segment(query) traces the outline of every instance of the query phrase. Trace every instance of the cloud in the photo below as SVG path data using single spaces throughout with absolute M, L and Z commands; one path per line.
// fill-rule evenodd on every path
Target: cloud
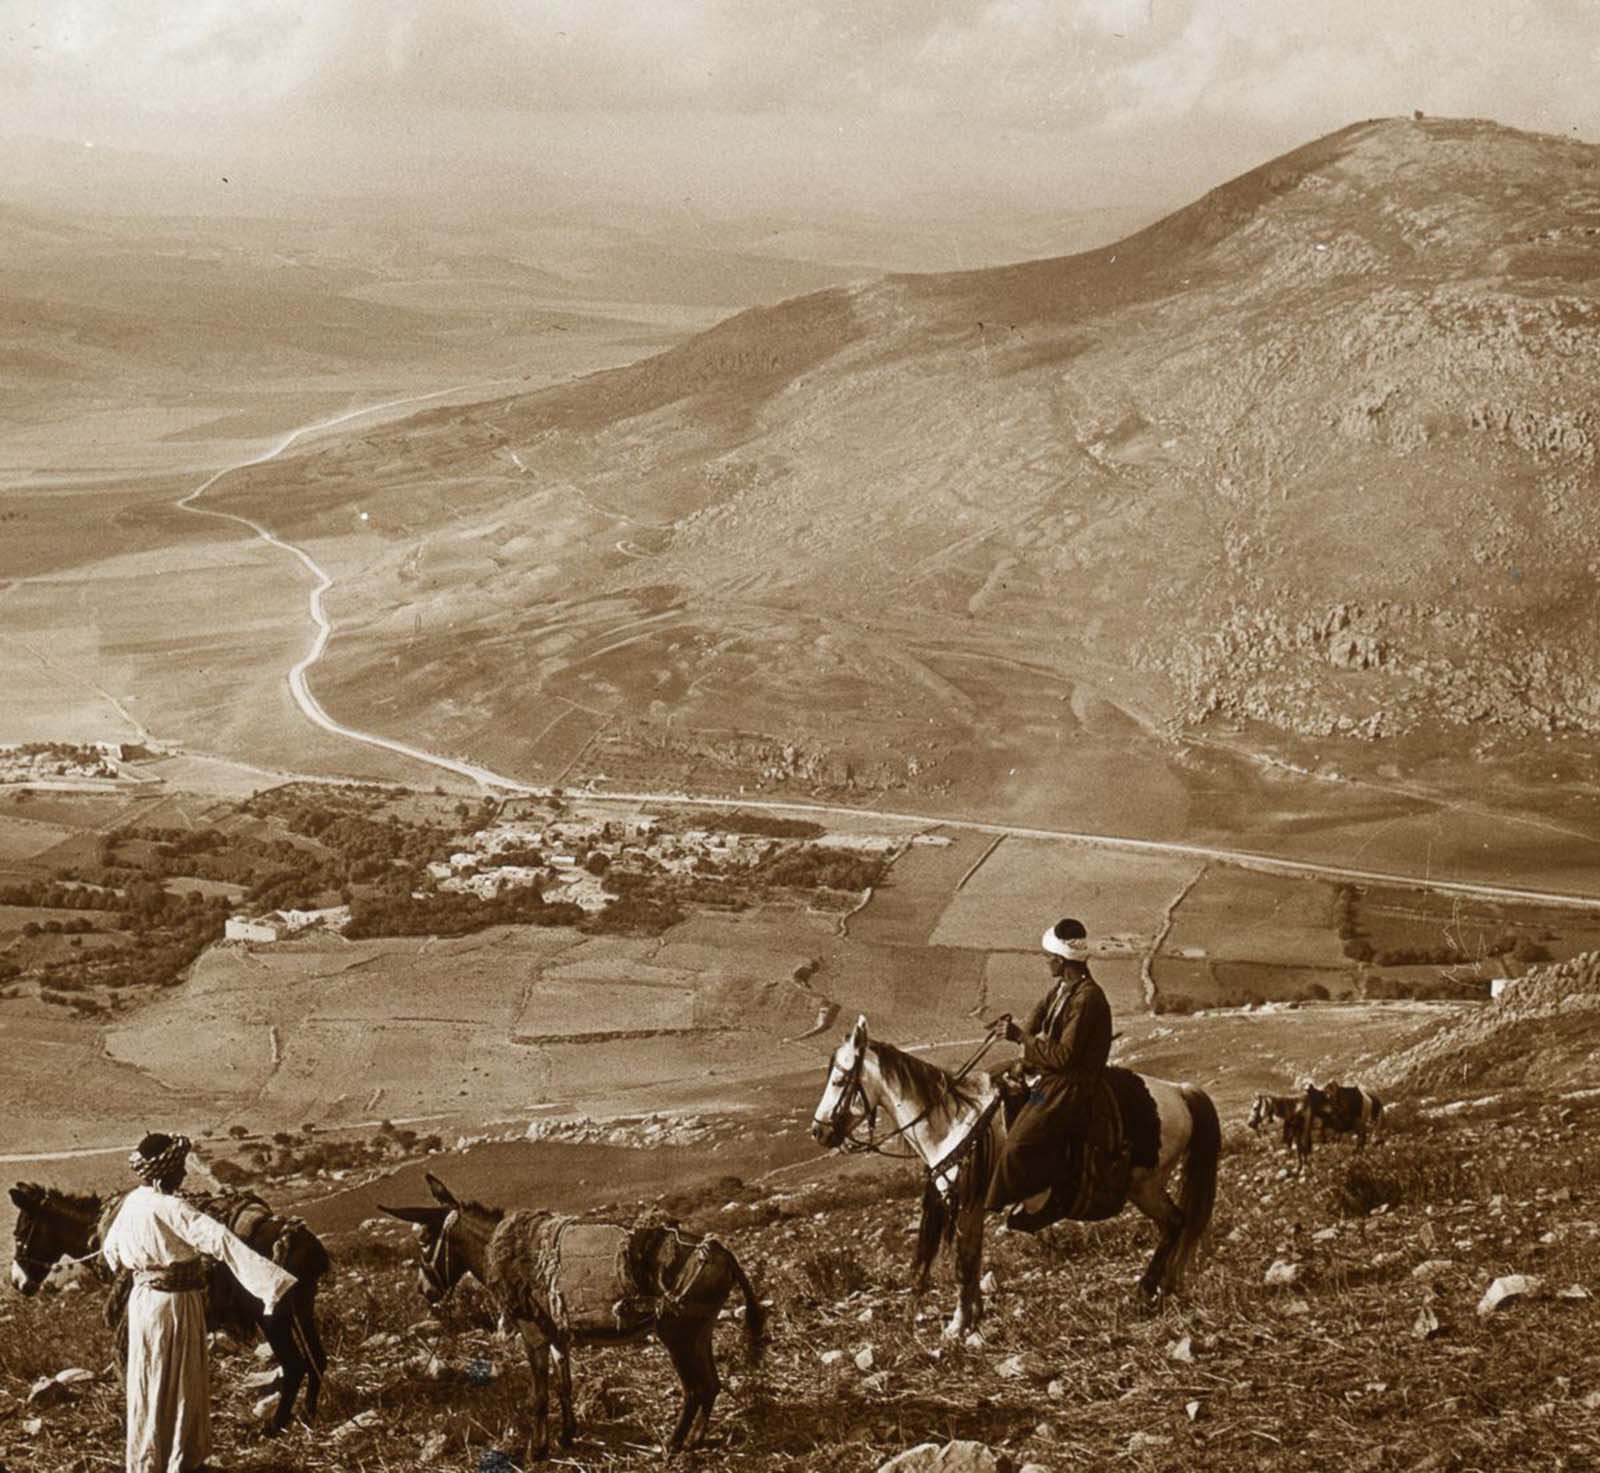
M 671 148 L 700 168 L 711 139 L 725 167 L 790 180 L 810 167 L 852 171 L 867 182 L 880 161 L 923 189 L 998 181 L 1024 190 L 1030 166 L 1049 182 L 1102 169 L 1175 173 L 1240 168 L 1358 117 L 1424 110 L 1492 116 L 1522 126 L 1600 133 L 1594 0 L 1514 0 L 1465 6 L 1458 0 L 1325 0 L 1314 6 L 1264 0 L 452 0 L 170 0 L 157 11 L 144 0 L 0 0 L 0 75 L 8 79 L 12 131 L 26 131 L 30 112 L 67 129 L 74 119 L 111 118 L 141 128 L 253 129 L 261 136 L 389 137 L 397 148 L 451 132 L 484 152 L 557 145 L 573 169 L 603 154 L 619 170 L 631 151 L 670 171 Z M 738 161 L 742 137 L 762 159 Z

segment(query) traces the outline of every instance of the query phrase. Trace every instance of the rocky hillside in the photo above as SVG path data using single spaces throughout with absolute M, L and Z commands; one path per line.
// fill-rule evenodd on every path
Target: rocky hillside
M 815 1179 L 732 1180 L 647 1204 L 715 1231 L 751 1269 L 771 1310 L 770 1344 L 759 1368 L 745 1364 L 733 1322 L 716 1332 L 725 1388 L 708 1446 L 692 1464 L 711 1473 L 870 1473 L 918 1446 L 899 1473 L 1117 1467 L 1286 1473 L 1310 1467 L 1461 1473 L 1474 1468 L 1585 1469 L 1600 1461 L 1600 1076 L 1592 1066 L 1554 1086 L 1392 1093 L 1384 1136 L 1358 1157 L 1344 1143 L 1317 1146 L 1303 1175 L 1292 1173 L 1277 1141 L 1229 1130 L 1211 1251 L 1181 1297 L 1151 1313 L 1136 1306 L 1132 1285 L 1152 1246 L 1149 1227 L 1131 1214 L 1099 1226 L 1062 1225 L 1034 1238 L 995 1231 L 988 1240 L 987 1317 L 979 1334 L 951 1343 L 940 1335 L 954 1292 L 945 1271 L 922 1304 L 906 1294 L 918 1181 L 903 1165 L 820 1162 Z M 507 1470 L 519 1465 L 529 1377 L 519 1349 L 496 1332 L 494 1305 L 469 1284 L 432 1315 L 416 1295 L 413 1242 L 400 1224 L 375 1218 L 327 1237 L 337 1265 L 319 1301 L 334 1365 L 321 1426 L 261 1445 L 254 1432 L 273 1368 L 261 1354 L 218 1344 L 219 1453 L 237 1473 L 386 1473 L 396 1469 Z M 0 1466 L 37 1473 L 81 1473 L 116 1459 L 121 1401 L 92 1285 L 0 1302 Z M 582 1350 L 573 1373 L 581 1438 L 566 1465 L 604 1471 L 655 1468 L 675 1404 L 671 1368 L 658 1348 Z M 1434 1045 L 1436 1060 L 1520 1038 L 1528 1012 L 1507 1005 Z M 1529 985 L 1550 993 L 1579 975 L 1557 971 Z
M 1414 1043 L 1376 1065 L 1371 1074 L 1375 1084 L 1408 1096 L 1437 1092 L 1514 1087 L 1561 1090 L 1600 1084 L 1600 953 L 1588 953 L 1553 966 L 1538 969 L 1511 984 L 1498 999 L 1480 1009 L 1459 1013 Z
M 1482 735 L 1600 731 L 1600 644 L 1587 611 L 1600 557 L 1594 402 L 1600 331 L 1600 148 L 1478 121 L 1362 122 L 1266 164 L 1119 244 L 1083 254 L 955 275 L 894 277 L 745 313 L 659 357 L 541 394 L 438 414 L 239 479 L 235 493 L 345 559 L 334 662 L 322 676 L 334 707 L 393 721 L 396 703 L 442 742 L 487 743 L 533 772 L 577 756 L 592 771 L 623 738 L 711 765 L 730 730 L 783 733 L 819 780 L 869 773 L 982 789 L 995 765 L 1043 771 L 1108 707 L 1156 728 L 1250 719 L 1283 733 L 1377 738 L 1422 733 L 1463 751 Z M 597 746 L 551 747 L 543 728 L 559 714 L 564 732 L 601 732 Z M 356 497 L 372 521 L 349 538 Z

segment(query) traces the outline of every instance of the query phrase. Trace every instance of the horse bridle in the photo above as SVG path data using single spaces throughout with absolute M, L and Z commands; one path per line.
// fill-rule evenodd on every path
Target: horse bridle
M 424 1257 L 420 1266 L 425 1279 L 442 1296 L 450 1291 L 452 1284 L 447 1276 L 449 1271 L 449 1236 L 459 1217 L 459 1210 L 452 1209 L 442 1222 L 433 1248 Z
M 866 1050 L 864 1045 L 857 1048 L 855 1058 L 840 1089 L 840 1093 L 828 1118 L 830 1135 L 837 1143 L 835 1148 L 846 1152 L 872 1149 L 871 1132 L 876 1112 L 867 1100 L 862 1082 Z M 863 1121 L 867 1128 L 867 1139 L 863 1140 L 855 1136 L 849 1121 L 851 1109 L 857 1096 L 861 1098 Z M 831 1059 L 829 1065 L 830 1079 L 834 1065 Z
M 884 1147 L 888 1142 L 905 1135 L 933 1112 L 934 1102 L 927 1104 L 911 1118 L 880 1139 L 873 1138 L 877 1109 L 867 1100 L 862 1082 L 866 1045 L 859 1049 L 829 1117 L 830 1133 L 837 1139 L 836 1148 L 848 1154 L 870 1152 L 898 1159 L 920 1159 L 920 1153 L 913 1151 L 904 1154 L 886 1151 Z M 951 1077 L 951 1084 L 958 1083 L 967 1076 L 1003 1033 L 1004 1017 L 991 1023 L 983 1041 L 975 1052 Z M 863 1112 L 862 1120 L 867 1132 L 865 1138 L 857 1136 L 847 1125 L 849 1110 L 856 1095 L 861 1097 Z M 833 1065 L 830 1059 L 829 1072 L 831 1078 Z

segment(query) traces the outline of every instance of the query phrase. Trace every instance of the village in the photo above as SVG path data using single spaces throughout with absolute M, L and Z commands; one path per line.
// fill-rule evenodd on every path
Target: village
M 100 742 L 88 744 L 30 743 L 0 746 L 0 785 L 29 786 L 52 786 L 65 783 L 115 781 L 121 774 L 119 764 L 125 756 L 122 743 Z
M 949 841 L 938 835 L 894 836 L 879 833 L 829 832 L 812 823 L 731 815 L 724 826 L 678 827 L 671 818 L 611 806 L 573 809 L 555 817 L 507 804 L 494 821 L 462 840 L 462 847 L 425 865 L 412 898 L 423 901 L 432 893 L 494 901 L 507 892 L 536 888 L 545 904 L 571 903 L 592 916 L 606 911 L 625 886 L 655 880 L 721 883 L 756 878 L 756 872 L 788 853 L 808 848 L 880 864 L 892 860 L 906 843 L 941 844 Z M 267 944 L 317 930 L 338 932 L 351 920 L 350 907 L 342 905 L 313 909 L 281 909 L 262 916 L 235 915 L 226 922 L 225 940 Z

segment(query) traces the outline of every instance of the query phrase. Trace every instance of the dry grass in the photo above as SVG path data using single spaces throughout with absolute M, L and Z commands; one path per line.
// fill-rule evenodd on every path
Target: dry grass
M 724 1179 L 678 1205 L 733 1246 L 774 1304 L 771 1347 L 760 1369 L 746 1368 L 729 1324 L 717 1334 L 726 1389 L 700 1469 L 867 1471 L 914 1442 L 962 1435 L 1050 1468 L 1435 1470 L 1588 1468 L 1600 1457 L 1600 1320 L 1592 1301 L 1553 1297 L 1573 1283 L 1600 1293 L 1600 1106 L 1528 1095 L 1475 1114 L 1396 1123 L 1383 1143 L 1358 1155 L 1346 1144 L 1318 1147 L 1304 1176 L 1290 1176 L 1275 1146 L 1231 1132 L 1211 1255 L 1180 1300 L 1148 1312 L 1131 1293 L 1152 1234 L 1134 1215 L 1097 1225 L 1066 1225 L 1035 1238 L 993 1233 L 986 1262 L 996 1276 L 980 1348 L 946 1343 L 939 1331 L 953 1299 L 947 1269 L 921 1304 L 907 1292 L 915 1180 L 903 1169 L 780 1193 Z M 277 1445 L 253 1443 L 240 1376 L 259 1367 L 239 1352 L 218 1353 L 219 1443 L 237 1473 L 381 1473 L 425 1464 L 476 1469 L 518 1467 L 529 1383 L 519 1348 L 497 1336 L 492 1304 L 467 1284 L 433 1317 L 415 1294 L 408 1234 L 334 1241 L 339 1268 L 322 1299 L 335 1370 L 317 1431 L 294 1430 Z M 0 1461 L 46 1473 L 110 1466 L 118 1440 L 119 1388 L 106 1374 L 73 1404 L 45 1411 L 36 1437 L 8 1410 L 35 1376 L 71 1364 L 106 1367 L 110 1352 L 90 1293 L 6 1302 L 0 1335 Z M 608 1471 L 653 1467 L 677 1400 L 666 1356 L 654 1346 L 580 1351 L 575 1376 L 581 1441 L 567 1465 Z M 1479 1319 L 1474 1306 L 1492 1278 L 1515 1271 L 1541 1275 L 1551 1296 Z M 1298 1282 L 1282 1289 L 1263 1282 L 1274 1260 L 1296 1264 Z M 1426 1259 L 1451 1260 L 1431 1288 L 1411 1274 Z M 1442 1328 L 1420 1339 L 1412 1325 L 1426 1305 Z M 337 1431 L 368 1410 L 375 1426 Z

